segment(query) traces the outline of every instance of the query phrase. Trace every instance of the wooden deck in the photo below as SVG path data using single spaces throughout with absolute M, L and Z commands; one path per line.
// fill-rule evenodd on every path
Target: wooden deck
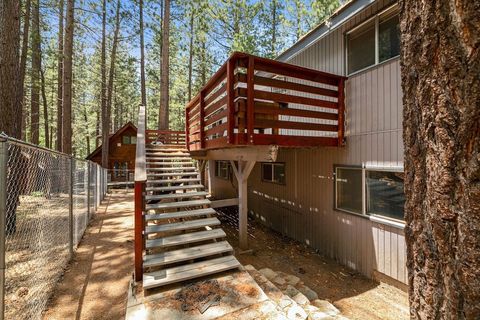
M 342 146 L 344 142 L 344 91 L 345 77 L 236 52 L 226 62 L 201 90 L 199 94 L 188 103 L 186 109 L 186 143 L 189 151 L 194 151 L 253 145 L 273 145 L 293 147 L 330 146 Z

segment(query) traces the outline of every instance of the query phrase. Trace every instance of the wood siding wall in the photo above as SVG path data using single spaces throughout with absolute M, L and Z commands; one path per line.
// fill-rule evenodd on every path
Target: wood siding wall
M 256 165 L 249 179 L 249 210 L 264 223 L 274 229 L 290 237 L 305 243 L 337 261 L 370 277 L 375 270 L 403 283 L 407 283 L 405 242 L 403 229 L 371 221 L 369 218 L 334 210 L 334 165 L 361 165 L 365 167 L 403 168 L 402 117 L 402 100 L 399 59 L 396 58 L 349 77 L 346 86 L 346 146 L 342 148 L 280 149 L 277 161 L 286 162 L 286 186 L 262 182 L 260 164 Z M 328 72 L 345 75 L 345 32 L 393 3 L 392 1 L 377 1 L 345 24 L 297 55 L 287 62 Z

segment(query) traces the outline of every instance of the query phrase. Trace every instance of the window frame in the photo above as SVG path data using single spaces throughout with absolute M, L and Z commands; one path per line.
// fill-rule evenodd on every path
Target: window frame
M 405 223 L 405 216 L 403 220 L 402 220 L 391 217 L 384 215 L 372 213 L 368 213 L 367 205 L 368 201 L 367 196 L 367 183 L 366 179 L 368 171 L 376 171 L 389 172 L 393 173 L 398 172 L 404 173 L 404 169 L 399 167 L 367 167 L 359 165 L 338 165 L 334 165 L 333 175 L 334 177 L 333 181 L 334 187 L 333 198 L 333 209 L 336 211 L 344 212 L 365 218 L 378 222 L 389 224 L 390 223 L 396 227 L 402 227 Z M 360 213 L 354 212 L 337 206 L 337 169 L 354 169 L 361 170 L 362 180 L 361 192 L 362 202 L 362 212 Z
M 230 178 L 230 163 L 229 161 L 221 160 L 215 160 L 215 177 L 221 179 L 225 180 L 229 180 Z M 226 166 L 226 170 L 227 176 L 225 177 L 219 174 L 220 170 L 218 170 L 220 164 L 225 164 Z
M 286 186 L 286 162 L 261 162 L 261 178 L 262 182 L 270 183 L 274 184 Z M 277 166 L 283 166 L 284 170 L 284 181 L 282 182 L 278 182 L 274 180 L 275 174 L 274 167 Z M 264 165 L 271 165 L 272 167 L 272 180 L 270 180 L 264 179 Z
M 398 59 L 400 55 L 397 55 L 380 62 L 379 59 L 379 29 L 380 19 L 390 14 L 394 13 L 389 19 L 394 16 L 399 14 L 399 9 L 398 4 L 394 4 L 375 14 L 371 17 L 362 22 L 345 32 L 344 40 L 345 48 L 345 74 L 348 76 L 352 76 L 374 67 L 388 62 L 395 59 Z M 374 38 L 375 45 L 374 52 L 375 56 L 375 60 L 374 64 L 368 66 L 351 72 L 349 74 L 349 61 L 348 56 L 350 51 L 348 38 L 349 35 L 354 32 L 366 25 L 372 22 L 374 20 L 374 25 L 375 33 Z

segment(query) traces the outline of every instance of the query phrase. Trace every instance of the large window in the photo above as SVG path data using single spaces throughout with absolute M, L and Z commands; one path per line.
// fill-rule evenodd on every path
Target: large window
M 262 180 L 266 182 L 268 182 L 280 184 L 285 184 L 285 164 L 283 163 L 262 163 Z
M 382 13 L 373 17 L 354 29 L 347 33 L 347 54 L 348 74 L 350 74 L 382 62 L 399 55 L 400 51 L 400 38 L 398 10 L 395 6 Z
M 405 204 L 403 172 L 398 171 L 371 169 L 364 169 L 357 167 L 339 166 L 335 168 L 335 209 L 363 215 L 380 216 L 386 218 L 398 220 L 404 220 L 404 204 Z
M 335 176 L 336 178 L 335 182 L 336 192 L 336 208 L 351 212 L 362 214 L 362 169 L 360 168 L 337 167 Z
M 216 161 L 215 164 L 215 176 L 224 179 L 229 179 L 230 175 L 230 168 L 229 170 L 230 163 L 227 161 Z
M 373 171 L 366 171 L 366 197 L 367 205 L 366 209 L 368 214 L 373 214 L 380 215 L 396 219 L 403 220 L 404 218 L 404 207 L 405 201 L 403 172 Z

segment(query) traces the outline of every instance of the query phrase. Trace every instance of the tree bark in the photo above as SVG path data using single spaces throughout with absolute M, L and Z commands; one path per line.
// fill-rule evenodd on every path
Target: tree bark
M 50 148 L 51 147 L 50 142 L 49 121 L 48 112 L 48 104 L 45 87 L 45 79 L 44 72 L 41 67 L 40 71 L 41 75 L 41 88 L 43 104 L 43 110 L 44 124 L 45 144 L 46 148 Z
M 18 104 L 17 97 L 17 91 L 19 87 L 19 81 L 18 77 L 19 67 L 20 22 L 20 5 L 18 0 L 2 0 L 0 3 L 0 93 L 0 132 L 4 132 L 8 135 L 17 138 L 21 138 L 21 126 L 19 121 L 17 121 L 17 115 L 20 111 L 21 105 Z
M 142 105 L 146 107 L 147 103 L 146 96 L 146 90 L 145 69 L 145 62 L 144 41 L 144 32 L 143 11 L 143 0 L 139 0 L 140 22 L 139 20 L 140 28 L 140 50 L 141 66 L 140 70 L 141 74 L 141 93 Z
M 164 7 L 164 14 L 162 36 L 162 49 L 161 53 L 162 57 L 161 70 L 161 90 L 159 117 L 159 130 L 168 130 L 169 126 L 169 40 L 170 26 L 169 28 L 170 20 L 170 0 L 165 0 Z
M 19 78 L 19 84 L 17 98 L 17 105 L 21 106 L 21 110 L 19 118 L 21 123 L 22 140 L 26 140 L 27 114 L 27 108 L 25 104 L 24 94 L 25 90 L 25 79 L 26 67 L 28 52 L 30 21 L 31 4 L 31 0 L 26 0 L 25 5 L 25 12 L 23 24 L 23 35 L 21 53 L 20 63 Z
M 30 142 L 37 145 L 39 144 L 39 119 L 40 113 L 39 109 L 40 103 L 40 80 L 41 48 L 40 21 L 39 17 L 40 13 L 39 6 L 39 0 L 33 0 L 32 7 L 32 22 L 31 45 L 31 55 L 32 59 L 31 74 L 31 104 L 30 117 L 31 115 L 30 124 Z
M 109 140 L 109 129 L 110 119 L 107 113 L 107 93 L 106 64 L 106 0 L 103 0 L 102 5 L 102 32 L 101 55 L 101 106 L 102 112 L 101 111 L 102 136 L 102 165 L 104 168 L 108 168 L 108 162 Z
M 110 118 L 111 120 L 112 101 L 114 86 L 113 84 L 115 76 L 115 70 L 116 56 L 118 44 L 118 39 L 120 28 L 120 0 L 118 0 L 117 3 L 116 15 L 115 26 L 114 37 L 112 45 L 112 50 L 110 58 L 110 65 L 108 85 L 107 100 L 107 111 L 108 127 L 111 128 Z
M 67 11 L 64 48 L 63 92 L 62 96 L 63 106 L 63 119 L 62 148 L 64 153 L 72 154 L 72 69 L 73 47 L 74 25 L 74 0 L 67 0 Z
M 400 4 L 401 36 L 401 68 L 404 110 L 403 115 L 405 158 L 406 229 L 407 261 L 411 319 L 480 319 L 480 79 L 480 5 L 478 1 L 462 0 L 428 1 L 402 0 Z
M 192 80 L 193 82 L 192 75 L 193 64 L 194 48 L 194 12 L 195 8 L 194 7 L 193 2 L 189 5 L 191 6 L 190 11 L 190 23 L 189 27 L 190 31 L 189 37 L 189 54 L 188 75 L 188 101 L 191 101 L 192 97 Z
M 62 79 L 63 75 L 63 59 L 64 25 L 64 0 L 59 0 L 59 18 L 58 41 L 57 74 L 57 119 L 56 124 L 57 122 L 56 134 L 57 132 L 56 141 L 56 150 L 62 152 L 62 139 L 63 111 L 63 105 L 62 101 L 63 89 L 63 83 Z

